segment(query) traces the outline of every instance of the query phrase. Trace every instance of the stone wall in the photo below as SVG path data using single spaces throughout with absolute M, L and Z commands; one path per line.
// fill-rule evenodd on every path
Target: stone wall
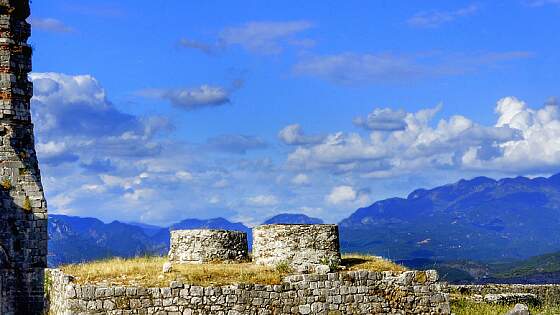
M 196 314 L 235 315 L 256 314 L 269 315 L 292 314 L 323 314 L 327 315 L 350 314 L 450 314 L 447 287 L 437 282 L 437 273 L 433 271 L 410 271 L 402 273 L 358 271 L 331 273 L 323 275 L 311 274 L 287 276 L 280 285 L 239 284 L 215 287 L 204 287 L 172 282 L 169 287 L 153 288 L 110 286 L 80 285 L 73 283 L 71 276 L 64 275 L 60 270 L 47 270 L 48 280 L 48 292 L 51 315 L 128 314 Z
M 253 229 L 253 262 L 257 264 L 273 266 L 283 263 L 288 263 L 298 271 L 303 271 L 312 270 L 318 266 L 338 265 L 340 261 L 339 238 L 338 227 L 334 225 L 323 224 L 317 225 L 304 225 L 274 224 L 272 225 L 264 225 L 258 226 Z
M 44 270 L 46 266 L 47 244 L 47 221 L 46 204 L 41 183 L 40 173 L 34 147 L 34 138 L 30 112 L 30 101 L 33 91 L 32 85 L 28 79 L 28 74 L 31 70 L 31 62 L 32 48 L 26 42 L 31 33 L 31 26 L 26 20 L 30 13 L 29 0 L 0 0 L 0 200 L 0 314 L 43 314 Z
M 528 293 L 536 295 L 538 297 L 539 301 L 545 304 L 556 305 L 560 304 L 560 285 L 555 284 L 541 285 L 511 284 L 486 284 L 482 285 L 450 285 L 451 292 L 463 295 L 483 295 L 492 294 L 515 293 Z
M 195 229 L 193 230 L 176 230 L 171 232 L 170 249 L 168 256 L 170 262 L 177 263 L 200 263 L 220 261 L 223 262 L 248 260 L 248 245 L 246 233 L 238 231 Z

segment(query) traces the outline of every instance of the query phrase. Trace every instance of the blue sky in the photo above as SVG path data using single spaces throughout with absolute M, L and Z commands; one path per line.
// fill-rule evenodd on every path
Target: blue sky
M 362 206 L 387 197 L 404 196 L 415 188 L 439 185 L 465 177 L 488 176 L 546 175 L 560 171 L 560 115 L 557 108 L 560 46 L 558 37 L 560 0 L 465 1 L 264 1 L 77 1 L 51 0 L 32 3 L 33 36 L 35 97 L 32 106 L 36 126 L 37 146 L 50 212 L 165 225 L 189 217 L 205 218 L 219 216 L 253 225 L 279 212 L 302 212 L 334 223 Z

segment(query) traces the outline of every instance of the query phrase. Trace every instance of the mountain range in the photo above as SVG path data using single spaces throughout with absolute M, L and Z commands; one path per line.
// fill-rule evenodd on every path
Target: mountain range
M 485 177 L 479 177 L 429 189 L 417 189 L 404 198 L 393 198 L 379 201 L 369 206 L 357 210 L 339 223 L 341 238 L 341 247 L 344 252 L 369 253 L 384 256 L 415 268 L 436 267 L 451 279 L 462 281 L 527 277 L 533 272 L 534 278 L 539 278 L 538 273 L 552 276 L 556 271 L 560 276 L 560 267 L 538 270 L 535 262 L 555 260 L 549 257 L 557 258 L 560 265 L 560 247 L 560 174 L 546 178 L 542 177 L 532 178 L 521 177 L 496 180 Z M 168 251 L 170 231 L 177 229 L 212 228 L 245 231 L 251 239 L 251 229 L 241 223 L 234 223 L 222 218 L 205 220 L 187 219 L 167 227 L 161 227 L 131 222 L 125 223 L 117 221 L 106 223 L 93 218 L 81 218 L 58 215 L 49 215 L 49 264 L 53 266 L 113 256 L 129 257 L 147 254 L 164 254 Z M 291 223 L 321 224 L 321 219 L 311 218 L 301 214 L 281 214 L 262 222 L 266 224 Z
M 560 250 L 560 174 L 547 178 L 540 177 L 531 179 L 523 177 L 495 180 L 485 177 L 480 177 L 430 189 L 420 189 L 413 192 L 406 198 L 395 198 L 379 201 L 368 207 L 359 209 L 347 218 L 340 222 L 341 246 L 345 251 L 374 253 L 394 259 L 404 259 L 425 258 L 441 260 L 479 260 L 483 261 L 520 259 Z
M 129 257 L 144 255 L 161 255 L 166 254 L 169 248 L 170 232 L 174 230 L 187 229 L 214 229 L 237 230 L 247 233 L 249 248 L 252 244 L 252 229 L 240 223 L 233 223 L 223 218 L 216 218 L 203 220 L 197 219 L 187 219 L 166 227 L 162 227 L 140 223 L 132 222 L 124 223 L 116 220 L 110 223 L 105 223 L 95 218 L 86 218 L 62 215 L 49 215 L 48 231 L 49 235 L 49 253 L 48 260 L 49 266 L 57 266 L 61 264 L 75 263 L 105 258 L 114 256 Z M 322 220 L 301 214 L 280 214 L 266 220 L 264 224 L 313 224 L 322 223 Z

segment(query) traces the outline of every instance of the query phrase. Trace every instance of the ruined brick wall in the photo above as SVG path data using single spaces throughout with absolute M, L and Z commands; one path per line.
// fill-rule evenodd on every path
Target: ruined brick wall
M 42 314 L 44 306 L 44 288 L 43 283 L 47 252 L 47 221 L 46 204 L 40 179 L 40 174 L 34 147 L 34 138 L 30 112 L 30 100 L 32 96 L 32 85 L 28 80 L 28 74 L 31 70 L 31 62 L 32 48 L 26 43 L 32 29 L 26 20 L 30 13 L 29 0 L 0 0 L 0 196 L 1 200 L 0 219 L 0 314 Z
M 314 274 L 294 275 L 285 277 L 281 285 L 240 284 L 204 287 L 173 281 L 168 287 L 148 288 L 132 286 L 84 285 L 74 283 L 73 277 L 63 274 L 60 270 L 50 269 L 48 275 L 49 315 L 148 314 L 168 315 L 173 314 L 195 314 L 204 315 L 223 314 L 234 315 L 257 314 L 275 315 L 306 314 L 340 315 L 347 314 L 411 314 L 440 315 L 451 314 L 446 284 L 437 283 L 438 277 L 436 271 L 408 271 L 403 273 L 358 271 L 331 273 L 322 275 Z

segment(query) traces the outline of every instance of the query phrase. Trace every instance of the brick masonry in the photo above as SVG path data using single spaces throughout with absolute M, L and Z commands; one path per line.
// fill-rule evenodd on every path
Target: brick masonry
M 73 278 L 56 269 L 49 269 L 47 273 L 47 290 L 50 302 L 49 315 L 137 314 L 184 315 L 190 314 L 237 315 L 253 314 L 266 315 L 297 314 L 320 314 L 331 315 L 354 314 L 450 314 L 449 298 L 446 285 L 438 282 L 438 277 L 436 271 L 409 271 L 402 273 L 359 271 L 340 272 L 321 275 L 315 274 L 292 275 L 284 278 L 283 283 L 276 285 L 240 284 L 212 287 L 196 286 L 173 281 L 168 287 L 155 288 L 91 285 L 81 285 L 73 282 Z
M 42 188 L 39 168 L 34 147 L 34 137 L 30 111 L 30 101 L 33 92 L 32 85 L 28 78 L 28 74 L 31 70 L 31 62 L 32 48 L 26 43 L 31 33 L 31 26 L 26 20 L 30 13 L 29 0 L 0 0 L 0 187 L 1 208 L 0 217 L 0 313 L 5 315 L 16 314 L 43 314 L 44 302 L 44 270 L 46 266 L 47 248 L 47 207 Z

